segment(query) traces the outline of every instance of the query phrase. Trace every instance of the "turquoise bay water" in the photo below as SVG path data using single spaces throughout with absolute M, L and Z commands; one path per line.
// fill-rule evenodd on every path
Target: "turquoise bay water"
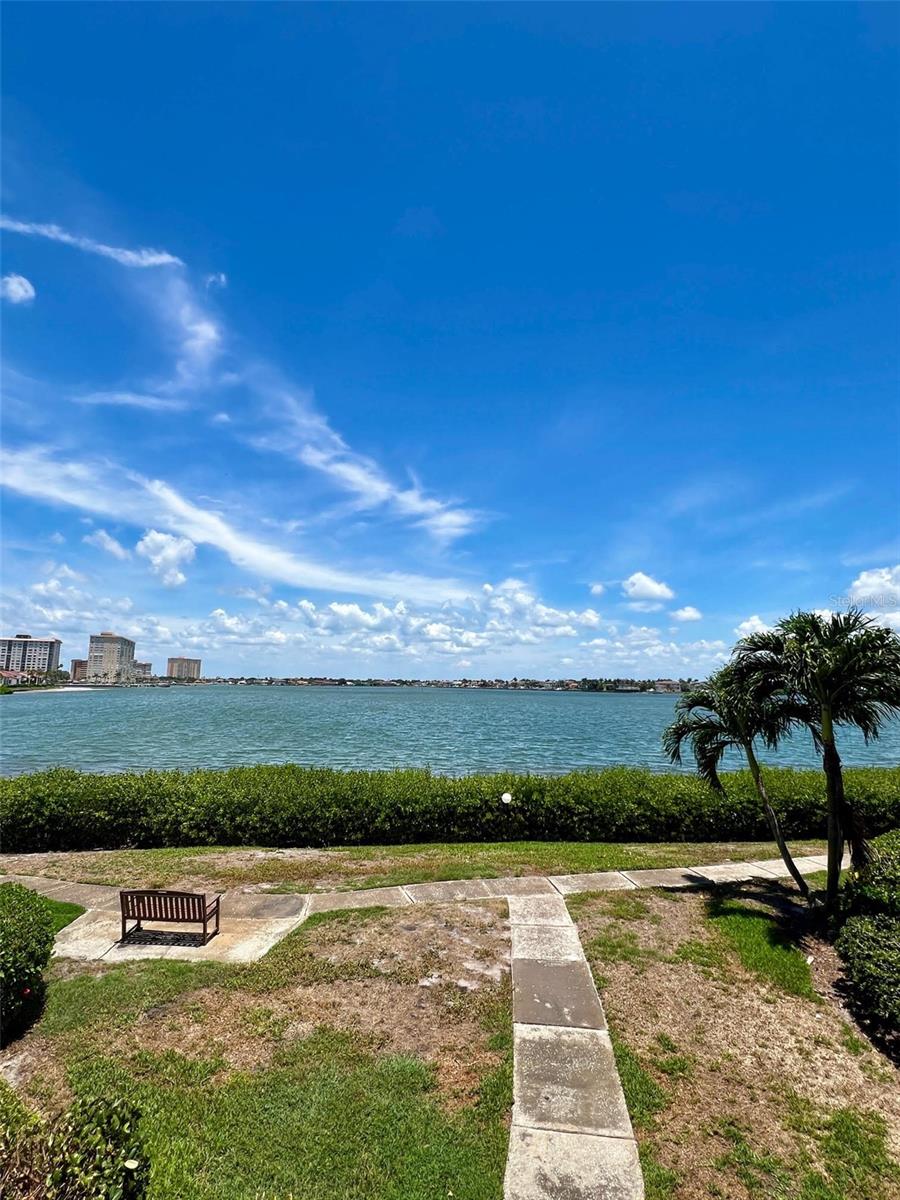
M 455 690 L 427 688 L 314 688 L 212 685 L 208 686 L 24 693 L 0 698 L 0 773 L 11 775 L 59 764 L 90 771 L 215 767 L 254 763 L 292 762 L 347 768 L 428 767 L 445 774 L 506 770 L 548 773 L 618 764 L 642 765 L 655 770 L 672 770 L 660 749 L 661 732 L 672 717 L 675 697 L 664 695 Z M 894 722 L 881 738 L 867 747 L 852 729 L 840 732 L 840 752 L 847 765 L 893 765 L 900 761 L 900 723 Z M 769 760 L 793 766 L 818 766 L 808 735 L 798 735 Z

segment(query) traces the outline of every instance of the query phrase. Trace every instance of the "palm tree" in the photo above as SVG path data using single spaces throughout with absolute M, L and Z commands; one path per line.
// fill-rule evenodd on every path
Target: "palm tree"
M 690 743 L 700 776 L 717 791 L 725 792 L 717 770 L 723 756 L 728 749 L 738 749 L 745 756 L 753 781 L 784 863 L 804 897 L 809 897 L 808 885 L 795 864 L 781 833 L 777 817 L 769 800 L 753 744 L 757 739 L 772 749 L 790 728 L 797 715 L 784 704 L 774 702 L 738 686 L 731 667 L 723 667 L 707 681 L 682 694 L 676 705 L 676 718 L 663 733 L 663 748 L 673 762 L 681 764 L 683 744 Z
M 868 861 L 869 853 L 861 816 L 846 798 L 840 757 L 834 732 L 838 725 L 856 725 L 867 741 L 877 737 L 884 721 L 900 710 L 900 638 L 889 629 L 879 626 L 859 609 L 851 608 L 847 612 L 824 615 L 800 611 L 780 621 L 773 630 L 747 636 L 736 646 L 734 668 L 738 686 L 748 687 L 773 703 L 803 714 L 798 721 L 808 727 L 821 754 L 826 781 L 828 832 L 827 908 L 832 912 L 836 906 L 845 838 L 850 844 L 853 866 L 858 869 Z

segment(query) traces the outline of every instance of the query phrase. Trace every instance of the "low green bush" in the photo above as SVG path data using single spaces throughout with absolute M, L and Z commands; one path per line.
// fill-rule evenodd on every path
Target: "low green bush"
M 884 914 L 900 920 L 900 828 L 873 839 L 871 844 L 872 860 L 864 870 L 858 873 L 849 873 L 844 890 L 844 908 L 847 915 L 861 914 Z
M 620 767 L 555 776 L 502 774 L 444 777 L 425 770 L 341 771 L 288 764 L 186 772 L 166 771 L 101 775 L 61 768 L 0 780 L 0 843 L 7 852 L 199 845 L 315 846 L 515 840 L 652 841 L 768 840 L 770 832 L 748 772 L 724 774 L 725 793 L 714 792 L 693 774 L 655 773 L 642 768 Z M 767 769 L 766 783 L 786 837 L 820 837 L 825 831 L 824 781 L 820 770 Z M 873 834 L 900 824 L 900 768 L 858 768 L 845 771 L 846 792 Z M 512 803 L 501 801 L 504 792 L 512 793 Z
M 836 947 L 844 963 L 844 972 L 858 1006 L 864 1014 L 877 1020 L 896 1032 L 900 1032 L 900 920 L 884 914 L 852 916 L 846 921 L 836 942 Z
M 52 1121 L 44 1120 L 11 1099 L 0 1096 L 0 1195 L 11 1200 L 137 1200 L 144 1195 L 148 1178 L 147 1160 L 138 1131 L 139 1114 L 132 1104 L 119 1100 L 77 1098 L 68 1110 Z
M 844 973 L 855 1001 L 863 1014 L 900 1033 L 900 829 L 894 829 L 872 840 L 872 861 L 860 872 L 848 871 L 843 891 L 842 911 L 845 920 L 835 946 L 844 962 Z
M 20 885 L 12 883 L 0 885 L 0 1044 L 5 1043 L 16 1031 L 29 1012 L 36 1009 L 43 993 L 43 973 L 49 961 L 54 939 L 53 914 L 44 897 Z

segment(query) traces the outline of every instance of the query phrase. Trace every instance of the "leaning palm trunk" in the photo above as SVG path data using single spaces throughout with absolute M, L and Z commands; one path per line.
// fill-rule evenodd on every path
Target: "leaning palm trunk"
M 770 803 L 759 765 L 751 744 L 745 743 L 744 749 L 751 775 L 758 794 L 763 806 L 769 825 L 785 866 L 805 899 L 809 899 L 809 886 L 796 865 L 781 832 L 777 816 Z
M 847 801 L 844 789 L 841 759 L 836 746 L 830 712 L 823 708 L 822 721 L 822 737 L 823 767 L 826 779 L 828 855 L 828 868 L 826 901 L 829 911 L 833 913 L 837 906 L 841 867 L 845 840 L 849 843 L 853 867 L 858 869 L 866 865 L 871 856 L 869 844 L 865 836 L 862 818 Z

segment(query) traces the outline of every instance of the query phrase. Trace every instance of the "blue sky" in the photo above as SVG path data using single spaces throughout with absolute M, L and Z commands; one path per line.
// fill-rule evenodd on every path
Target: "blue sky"
M 801 607 L 827 609 L 855 596 L 886 622 L 900 625 L 898 361 L 898 6 L 887 5 L 13 5 L 5 10 L 3 123 L 4 629 L 62 636 L 64 658 L 84 655 L 88 633 L 110 628 L 136 638 L 142 659 L 196 652 L 209 672 L 435 676 L 705 675 L 742 631 Z

